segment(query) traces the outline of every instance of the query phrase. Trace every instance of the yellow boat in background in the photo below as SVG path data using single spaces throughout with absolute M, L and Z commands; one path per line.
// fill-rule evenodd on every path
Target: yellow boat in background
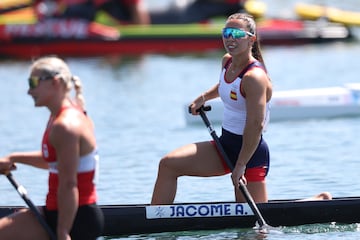
M 360 26 L 360 12 L 342 10 L 338 8 L 321 5 L 302 3 L 297 3 L 295 7 L 295 11 L 298 16 L 303 19 L 310 20 L 317 20 L 321 18 L 324 18 L 331 22 L 343 24 L 349 26 Z

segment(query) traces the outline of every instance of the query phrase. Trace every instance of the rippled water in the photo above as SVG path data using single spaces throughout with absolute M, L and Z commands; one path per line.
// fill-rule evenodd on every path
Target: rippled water
M 101 157 L 100 177 L 98 187 L 101 204 L 138 203 L 149 203 L 160 157 L 170 150 L 187 143 L 211 138 L 203 125 L 187 126 L 184 117 L 183 106 L 218 80 L 222 51 L 200 55 L 148 55 L 140 57 L 112 57 L 81 59 L 67 59 L 75 74 L 80 76 L 83 81 L 89 114 L 95 122 Z M 307 197 L 322 191 L 329 191 L 336 197 L 360 195 L 360 186 L 358 178 L 360 147 L 359 135 L 360 131 L 360 117 L 352 118 L 316 119 L 271 123 L 265 137 L 269 144 L 271 152 L 271 167 L 268 179 L 268 190 L 270 199 L 300 198 Z M 351 82 L 359 82 L 360 69 L 356 59 L 360 52 L 360 44 L 357 42 L 293 47 L 264 47 L 264 57 L 276 90 L 317 87 L 338 86 Z M 34 109 L 32 99 L 26 95 L 27 87 L 26 83 L 28 62 L 4 60 L 0 64 L 1 89 L 0 114 L 0 156 L 14 151 L 39 149 L 43 129 L 48 117 L 46 109 Z M 261 238 L 251 230 L 236 230 L 189 232 L 134 236 L 128 239 L 265 239 L 269 240 L 286 239 L 356 239 L 360 238 L 359 225 L 314 225 L 282 229 L 284 234 L 271 234 Z M 185 177 L 180 179 L 176 202 L 197 201 L 233 201 L 232 185 L 228 176 L 210 178 L 197 178 Z M 21 166 L 14 174 L 15 178 L 28 189 L 30 197 L 37 204 L 43 204 L 46 191 L 47 174 L 43 171 Z M 22 200 L 4 177 L 0 177 L 0 205 L 23 205 Z
M 281 228 L 277 231 L 266 235 L 260 234 L 255 232 L 251 229 L 247 230 L 242 230 L 234 229 L 222 231 L 201 231 L 191 232 L 167 233 L 131 236 L 124 238 L 115 238 L 119 240 L 125 239 L 142 240 L 188 240 L 201 239 L 224 240 L 264 240 L 262 239 L 271 240 L 301 240 L 299 239 L 308 240 L 325 240 L 330 239 L 334 240 L 353 239 L 358 239 L 359 237 L 360 226 L 356 224 L 346 225 L 325 225 L 323 224 L 319 225 L 313 224 L 315 225 L 309 225 L 297 227 L 291 227 Z
M 217 80 L 221 52 L 203 56 L 171 56 L 151 55 L 138 59 L 123 60 L 122 64 L 114 64 L 114 59 L 99 58 L 85 59 L 69 59 L 70 67 L 83 79 L 85 95 L 90 115 L 94 119 L 102 158 L 99 185 L 100 204 L 135 203 L 149 203 L 160 157 L 174 148 L 189 142 L 211 139 L 207 131 L 202 125 L 187 126 L 184 119 L 183 105 L 191 100 Z M 360 131 L 359 118 L 338 118 L 336 119 L 317 119 L 271 123 L 265 135 L 271 150 L 271 167 L 268 179 L 269 198 L 273 199 L 294 198 L 303 198 L 324 190 L 332 192 L 334 196 L 359 196 L 360 187 L 357 183 L 359 163 L 360 145 L 357 135 Z M 355 82 L 358 78 L 356 63 L 345 61 L 351 53 L 355 55 L 360 52 L 359 45 L 330 45 L 289 48 L 268 48 L 264 50 L 269 70 L 274 81 L 275 89 L 283 89 L 342 85 L 348 82 Z M 0 119 L 1 147 L 1 155 L 13 151 L 31 150 L 39 147 L 42 130 L 47 119 L 47 111 L 43 109 L 33 109 L 32 100 L 26 94 L 27 62 L 5 61 L 0 66 L 0 74 L 2 81 L 0 106 L 3 112 Z M 179 179 L 177 202 L 194 201 L 233 200 L 232 187 L 228 176 L 204 179 L 187 177 Z M 38 204 L 43 204 L 46 191 L 46 172 L 22 166 L 14 174 L 18 181 L 24 184 L 33 200 Z M 180 234 L 176 239 L 205 239 L 209 237 L 216 239 L 257 239 L 245 232 L 224 232 L 201 232 Z M 356 227 L 328 233 L 326 229 L 320 228 L 319 234 L 303 233 L 303 229 L 290 230 L 284 234 L 292 238 L 323 239 L 322 235 L 334 237 L 359 233 Z M 4 178 L 0 178 L 0 204 L 23 204 L 17 194 Z M 143 239 L 166 239 L 174 234 L 157 237 L 149 236 L 133 237 Z M 281 239 L 276 234 L 266 239 Z M 337 59 L 336 63 L 330 59 Z

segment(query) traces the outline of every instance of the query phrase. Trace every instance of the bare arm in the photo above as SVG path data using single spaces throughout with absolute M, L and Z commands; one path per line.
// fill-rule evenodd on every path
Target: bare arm
M 264 126 L 264 121 L 266 110 L 268 82 L 269 81 L 266 75 L 262 70 L 256 68 L 248 73 L 243 79 L 242 86 L 244 91 L 246 95 L 246 105 L 247 111 L 246 122 L 243 135 L 243 144 L 240 152 L 238 158 L 236 165 L 233 172 L 233 179 L 234 183 L 238 182 L 239 178 L 243 176 L 245 169 L 246 165 L 254 153 L 259 143 Z
M 12 170 L 16 168 L 16 163 L 19 163 L 28 165 L 43 169 L 47 169 L 48 168 L 48 164 L 47 163 L 42 157 L 41 151 L 35 151 L 31 152 L 16 152 L 12 153 L 9 155 L 2 158 L 0 158 L 0 167 L 1 171 L 5 172 L 8 170 Z
M 77 185 L 77 170 L 79 158 L 79 139 L 78 128 L 80 128 L 77 118 L 69 121 L 63 119 L 58 120 L 63 122 L 54 124 L 50 136 L 50 140 L 56 150 L 58 162 L 58 174 L 59 182 L 57 195 L 58 201 L 58 222 L 57 229 L 58 239 L 65 239 L 68 237 L 74 221 L 78 207 L 78 203 L 79 195 Z
M 191 113 L 194 115 L 198 115 L 199 113 L 195 111 L 198 109 L 203 105 L 204 105 L 206 101 L 217 97 L 219 96 L 218 92 L 218 88 L 219 84 L 218 83 L 204 93 L 203 93 L 192 102 L 189 107 L 190 107 Z

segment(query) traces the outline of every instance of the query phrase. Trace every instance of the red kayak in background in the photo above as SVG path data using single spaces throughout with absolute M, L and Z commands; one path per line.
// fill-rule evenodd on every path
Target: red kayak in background
M 170 54 L 187 53 L 198 53 L 223 49 L 223 44 L 221 38 L 221 30 L 225 20 L 211 20 L 201 23 L 169 24 L 135 25 L 106 25 L 82 19 L 50 18 L 38 19 L 33 8 L 29 7 L 18 10 L 0 14 L 0 58 L 33 58 L 41 55 L 54 54 L 61 56 L 85 57 L 109 55 L 136 55 L 150 53 Z M 271 19 L 261 18 L 257 22 L 258 36 L 262 45 L 293 45 L 323 43 L 338 41 L 347 41 L 355 38 L 349 28 L 339 23 L 333 23 L 322 20 L 296 20 L 275 18 Z
M 62 56 L 86 57 L 113 54 L 135 54 L 158 53 L 166 54 L 203 52 L 213 50 L 222 49 L 221 32 L 222 24 L 186 24 L 138 26 L 127 25 L 117 28 L 75 19 L 50 19 L 33 24 L 16 24 L 0 25 L 0 57 L 29 58 L 47 54 L 55 54 Z M 345 26 L 333 23 L 313 21 L 306 21 L 275 19 L 258 22 L 258 33 L 260 41 L 263 45 L 291 45 L 321 43 L 351 40 L 353 36 L 350 30 Z

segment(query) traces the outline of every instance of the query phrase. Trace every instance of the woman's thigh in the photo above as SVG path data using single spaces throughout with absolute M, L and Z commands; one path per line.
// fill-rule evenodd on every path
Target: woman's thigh
M 38 239 L 36 240 L 48 239 L 47 232 L 43 228 L 34 215 L 29 209 L 25 209 L 0 219 L 0 240 L 10 240 L 17 239 L 15 240 L 30 239 Z
M 202 142 L 191 144 L 186 145 L 175 150 L 166 155 L 162 160 L 164 164 L 175 172 L 179 176 L 204 176 L 202 177 L 211 176 L 216 176 L 226 174 L 221 160 L 215 148 L 210 141 L 205 141 L 207 142 Z

